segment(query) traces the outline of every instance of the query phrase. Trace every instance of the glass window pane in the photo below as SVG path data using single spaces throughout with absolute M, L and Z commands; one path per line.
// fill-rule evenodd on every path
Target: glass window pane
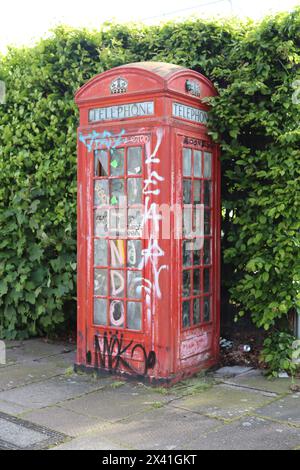
M 142 304 L 138 302 L 128 302 L 127 305 L 127 328 L 133 330 L 141 330 L 142 328 Z
M 211 178 L 212 174 L 212 154 L 207 152 L 205 152 L 204 155 L 204 177 L 207 178 Z
M 194 176 L 197 177 L 201 177 L 202 175 L 202 163 L 201 159 L 202 155 L 201 151 L 196 150 L 195 152 L 194 150 Z
M 142 173 L 142 148 L 140 147 L 129 147 L 128 150 L 127 164 L 128 170 L 128 174 L 131 175 L 138 175 Z
M 107 296 L 108 273 L 108 269 L 95 269 L 94 276 L 94 295 L 101 296 Z
M 211 233 L 211 215 L 209 210 L 205 210 L 204 217 L 204 234 L 206 235 L 210 235 Z
M 94 264 L 97 266 L 107 266 L 108 264 L 108 260 L 107 241 L 103 239 L 95 239 L 94 242 Z
M 126 255 L 126 241 L 121 239 L 117 240 L 111 240 L 109 241 L 110 245 L 110 263 L 112 267 L 125 267 Z
M 203 205 L 198 205 L 193 207 L 193 228 L 195 236 L 199 237 L 203 237 L 204 224 L 203 223 L 204 214 Z
M 94 183 L 94 205 L 97 206 L 105 205 L 109 205 L 109 197 L 108 180 L 106 179 L 102 179 L 100 180 L 96 180 Z
M 190 319 L 190 301 L 184 301 L 182 305 L 182 324 L 183 328 L 187 328 L 191 326 Z
M 209 239 L 205 239 L 204 242 L 204 264 L 207 265 L 211 263 L 211 256 L 210 245 L 210 241 Z
M 196 295 L 200 295 L 201 290 L 200 289 L 200 269 L 194 269 L 193 274 L 193 294 Z
M 124 175 L 125 162 L 124 155 L 125 153 L 123 148 L 121 149 L 111 149 L 110 154 L 110 172 L 111 176 L 120 176 Z
M 204 293 L 209 293 L 210 291 L 210 269 L 208 268 L 209 269 L 204 269 Z
M 127 276 L 127 296 L 128 298 L 137 299 L 141 299 L 142 295 L 142 289 L 141 291 L 142 283 L 142 273 L 139 271 L 128 271 Z
M 210 299 L 211 298 L 208 297 L 204 298 L 204 322 L 209 322 L 211 318 L 211 314 Z
M 94 299 L 94 324 L 97 325 L 107 325 L 107 300 L 105 299 Z
M 140 238 L 142 237 L 143 229 L 143 212 L 141 209 L 137 209 L 133 208 L 135 209 L 129 209 L 128 212 L 128 237 L 135 238 Z
M 193 245 L 191 241 L 183 241 L 183 266 L 186 267 L 192 266 L 192 253 Z
M 209 181 L 205 181 L 204 184 L 204 205 L 210 207 L 211 203 L 211 182 Z
M 125 315 L 124 302 L 119 300 L 113 300 L 111 301 L 110 302 L 110 309 L 109 313 L 110 317 L 110 325 L 116 327 L 123 327 L 124 325 L 125 319 Z
M 137 268 L 141 266 L 142 260 L 142 242 L 139 240 L 128 240 L 127 245 L 127 263 L 128 267 L 133 267 Z
M 110 293 L 112 297 L 124 297 L 125 291 L 125 271 L 119 270 L 111 270 L 110 273 Z
M 112 179 L 114 180 L 110 180 L 110 204 L 114 206 L 119 205 L 124 205 L 124 198 L 125 194 L 124 187 L 124 180 L 122 179 Z
M 192 206 L 188 206 L 183 208 L 183 235 L 188 238 L 192 236 L 193 228 L 192 226 L 193 222 L 193 208 Z
M 183 151 L 183 176 L 192 176 L 192 150 L 188 148 L 184 148 Z
M 140 178 L 129 178 L 128 181 L 128 204 L 130 205 L 137 204 L 141 204 L 142 202 L 142 179 Z
M 200 299 L 198 298 L 193 300 L 193 324 L 196 325 L 200 324 L 201 322 L 200 302 Z
M 183 296 L 185 297 L 189 297 L 191 293 L 191 271 L 187 270 L 183 271 Z
M 183 183 L 183 203 L 186 204 L 192 204 L 192 181 L 190 180 L 184 180 Z
M 111 236 L 118 237 L 125 236 L 126 234 L 126 219 L 127 211 L 126 207 L 121 209 L 112 209 L 108 212 L 110 213 L 109 230 Z
M 94 169 L 94 173 L 96 177 L 108 176 L 108 152 L 105 150 L 98 150 L 94 152 L 94 163 L 95 161 Z
M 194 204 L 201 204 L 201 181 L 199 180 L 194 180 Z
M 200 265 L 201 263 L 201 239 L 195 239 L 193 249 L 194 249 L 193 254 L 193 262 L 194 266 L 196 265 Z
M 99 209 L 95 211 L 94 218 L 94 232 L 95 236 L 102 237 L 104 237 L 108 235 L 108 212 L 110 211 L 103 209 Z

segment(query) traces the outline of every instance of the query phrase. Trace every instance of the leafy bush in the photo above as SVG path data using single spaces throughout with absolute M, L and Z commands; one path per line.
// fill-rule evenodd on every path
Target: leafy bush
M 250 313 L 256 325 L 268 328 L 293 309 L 300 308 L 299 223 L 299 178 L 300 174 L 299 129 L 299 106 L 292 102 L 293 84 L 299 75 L 300 9 L 294 12 L 267 19 L 261 24 L 196 20 L 150 27 L 106 25 L 98 32 L 59 27 L 49 38 L 41 40 L 34 48 L 12 49 L 0 61 L 0 79 L 7 83 L 7 104 L 0 106 L 0 264 L 0 338 L 26 337 L 51 331 L 64 321 L 67 309 L 75 315 L 76 285 L 76 132 L 78 116 L 73 97 L 75 90 L 94 75 L 112 67 L 133 61 L 158 60 L 177 63 L 202 72 L 213 80 L 221 95 L 212 102 L 211 134 L 222 146 L 223 249 L 223 276 L 225 287 L 223 298 L 242 312 Z M 230 299 L 224 296 L 230 290 Z
M 295 79 L 300 76 L 300 10 L 296 12 L 267 19 L 247 33 L 242 42 L 232 49 L 228 58 L 228 64 L 235 64 L 235 70 L 220 71 L 220 75 L 227 80 L 228 85 L 220 90 L 220 96 L 215 102 L 213 127 L 219 130 L 223 151 L 223 194 L 225 234 L 223 247 L 232 301 L 237 304 L 241 315 L 250 312 L 256 325 L 268 329 L 275 324 L 278 319 L 299 308 L 300 304 L 300 258 L 299 254 L 300 240 L 300 126 L 300 105 L 292 100 Z
M 296 371 L 298 366 L 293 361 L 295 352 L 293 348 L 293 344 L 296 338 L 287 332 L 277 332 L 272 333 L 264 342 L 264 347 L 262 353 L 262 359 L 266 364 L 268 368 L 268 372 L 271 377 L 278 377 L 280 372 L 285 372 L 292 376 L 294 375 Z

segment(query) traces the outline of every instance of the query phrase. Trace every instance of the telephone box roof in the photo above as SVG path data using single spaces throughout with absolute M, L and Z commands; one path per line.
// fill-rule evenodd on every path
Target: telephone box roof
M 216 95 L 216 91 L 212 83 L 203 75 L 197 72 L 178 65 L 161 62 L 149 62 L 139 62 L 122 65 L 101 73 L 95 76 L 84 85 L 76 92 L 75 99 L 77 104 L 85 103 L 89 101 L 104 98 L 108 98 L 110 95 L 109 89 L 111 81 L 121 76 L 128 80 L 130 77 L 130 83 L 126 94 L 153 92 L 171 90 L 185 93 L 184 86 L 186 80 L 195 80 L 200 82 L 203 88 L 203 92 L 201 97 L 212 96 Z

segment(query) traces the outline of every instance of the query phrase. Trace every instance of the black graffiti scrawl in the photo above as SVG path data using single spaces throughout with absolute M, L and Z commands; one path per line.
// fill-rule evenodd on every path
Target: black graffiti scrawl
M 94 339 L 95 341 L 95 367 L 100 368 L 107 369 L 113 372 L 118 371 L 121 367 L 126 369 L 132 373 L 145 376 L 149 370 L 154 368 L 156 363 L 156 355 L 154 351 L 146 352 L 145 347 L 141 344 L 135 344 L 133 347 L 134 341 L 131 341 L 125 345 L 123 334 L 108 332 L 110 333 L 105 332 L 103 335 L 95 335 Z M 136 369 L 126 354 L 131 348 L 131 352 L 130 356 L 132 361 L 134 361 L 137 352 L 140 352 L 142 356 L 143 371 Z

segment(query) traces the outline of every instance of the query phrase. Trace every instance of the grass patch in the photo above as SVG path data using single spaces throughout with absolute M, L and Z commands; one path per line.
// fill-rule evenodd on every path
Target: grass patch
M 151 408 L 154 409 L 159 409 L 163 407 L 165 405 L 161 402 L 155 402 L 151 404 Z
M 113 389 L 117 389 L 123 386 L 124 386 L 125 382 L 120 381 L 116 381 L 112 383 L 111 382 L 110 387 Z
M 202 373 L 192 378 L 187 379 L 176 384 L 169 390 L 176 394 L 182 396 L 190 395 L 194 395 L 205 392 L 211 389 L 215 383 L 213 379 L 206 376 Z
M 72 377 L 74 374 L 74 369 L 72 366 L 70 367 L 65 370 L 65 374 L 63 374 L 67 377 Z

